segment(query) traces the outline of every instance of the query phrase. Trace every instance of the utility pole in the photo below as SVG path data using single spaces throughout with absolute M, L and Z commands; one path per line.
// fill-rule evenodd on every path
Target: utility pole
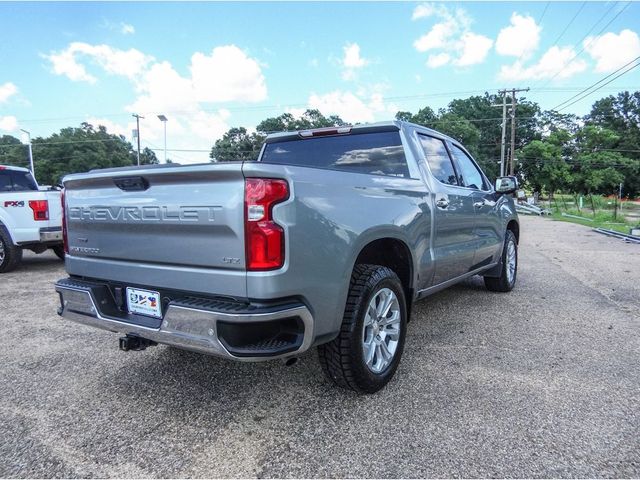
M 162 114 L 157 116 L 159 120 L 163 122 L 164 128 L 164 162 L 166 165 L 167 161 L 167 143 L 166 141 L 167 137 L 167 133 L 166 126 L 168 119 L 165 115 Z
M 144 119 L 144 117 L 137 114 L 132 114 L 132 116 L 136 118 L 137 126 L 136 130 L 137 144 L 137 164 L 139 167 L 140 163 L 140 126 L 139 128 L 141 118 Z
M 501 145 L 500 168 L 500 176 L 504 176 L 504 168 L 505 148 L 506 126 L 506 91 L 502 91 L 503 98 L 503 102 L 502 106 L 503 110 L 502 117 L 502 124 Z
M 509 175 L 513 175 L 514 171 L 514 166 L 515 144 L 515 128 L 516 108 L 517 102 L 515 92 L 517 91 L 513 88 L 511 98 L 512 98 L 511 109 L 511 146 L 510 150 L 509 171 Z
M 32 149 L 31 137 L 30 132 L 23 129 L 19 129 L 27 135 L 28 141 L 28 150 L 30 165 L 30 169 L 32 174 L 35 180 L 35 174 Z
M 515 129 L 516 107 L 517 102 L 516 97 L 516 92 L 529 91 L 529 88 L 521 89 L 513 88 L 509 90 L 507 89 L 499 90 L 498 93 L 502 95 L 503 103 L 496 105 L 491 105 L 495 107 L 502 106 L 503 110 L 502 123 L 501 146 L 500 171 L 500 176 L 504 176 L 508 172 L 509 175 L 513 175 L 515 162 L 514 158 L 515 154 Z M 507 120 L 506 115 L 507 111 L 506 108 L 507 106 L 511 107 L 511 145 L 506 168 L 505 167 L 506 133 L 506 128 Z M 511 103 L 507 105 L 506 100 L 507 92 L 509 92 L 511 96 Z

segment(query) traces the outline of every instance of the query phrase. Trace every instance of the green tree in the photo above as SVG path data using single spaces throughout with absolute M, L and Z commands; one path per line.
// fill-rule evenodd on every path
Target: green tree
M 135 165 L 137 160 L 131 145 L 123 137 L 107 133 L 105 126 L 95 127 L 88 123 L 82 123 L 79 128 L 70 127 L 64 128 L 48 137 L 40 137 L 33 139 L 33 149 L 36 177 L 41 184 L 58 184 L 62 177 L 70 173 L 83 172 L 93 169 L 118 167 L 122 166 Z
M 19 139 L 9 135 L 0 136 L 0 165 L 6 165 L 24 167 L 29 167 L 29 162 L 27 150 L 27 146 L 23 145 Z
M 457 140 L 465 146 L 474 157 L 478 157 L 480 150 L 480 145 L 481 132 L 477 127 L 466 119 L 455 113 L 443 112 L 438 119 L 433 122 L 434 129 L 447 135 Z
M 235 127 L 226 132 L 223 137 L 215 142 L 210 155 L 211 161 L 256 160 L 258 156 L 267 133 L 287 131 L 295 131 L 316 128 L 320 128 L 347 125 L 340 117 L 334 115 L 327 117 L 321 114 L 319 110 L 308 109 L 298 119 L 289 113 L 285 113 L 279 116 L 265 119 L 257 125 L 256 133 L 249 134 L 244 127 Z
M 216 141 L 211 151 L 210 155 L 211 161 L 217 162 L 256 160 L 260 151 L 264 138 L 263 136 L 256 133 L 249 134 L 245 127 L 234 127 L 225 133 L 222 138 Z
M 141 153 L 140 156 L 140 164 L 143 165 L 159 164 L 159 161 L 154 151 L 147 147 L 145 147 Z
M 572 181 L 571 169 L 563 152 L 565 143 L 571 139 L 571 135 L 566 130 L 558 130 L 545 139 L 532 141 L 517 151 L 517 158 L 519 162 L 519 174 L 521 181 L 525 182 L 535 191 L 539 192 L 546 191 L 551 195 L 555 192 L 562 189 L 568 189 Z

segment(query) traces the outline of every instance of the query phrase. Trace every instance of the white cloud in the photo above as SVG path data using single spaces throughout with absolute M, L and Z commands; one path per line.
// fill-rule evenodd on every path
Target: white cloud
M 92 125 L 97 129 L 98 126 L 104 126 L 108 133 L 122 136 L 131 141 L 132 132 L 136 127 L 134 122 L 130 122 L 126 125 L 122 125 L 108 119 L 95 117 L 87 117 L 86 122 Z
M 192 56 L 190 68 L 195 94 L 199 102 L 219 102 L 234 101 L 257 102 L 267 98 L 267 89 L 260 65 L 255 59 L 249 57 L 241 49 L 234 45 L 215 47 L 209 56 L 201 53 L 196 53 Z
M 461 48 L 460 46 L 461 54 L 454 62 L 455 65 L 460 66 L 468 66 L 481 63 L 485 60 L 493 44 L 493 41 L 487 37 L 470 32 L 466 32 L 460 39 Z
M 433 16 L 440 20 L 433 25 L 429 31 L 415 40 L 413 46 L 419 52 L 437 51 L 429 55 L 426 65 L 431 68 L 436 68 L 449 64 L 462 67 L 478 64 L 485 60 L 493 44 L 492 40 L 485 36 L 471 31 L 472 20 L 462 8 L 451 11 L 444 5 L 424 4 L 417 6 L 413 13 L 413 20 Z
M 98 80 L 86 71 L 85 66 L 77 62 L 75 58 L 75 52 L 69 47 L 68 49 L 45 56 L 51 63 L 52 67 L 52 72 L 57 75 L 62 75 L 66 76 L 73 81 L 84 81 L 90 83 L 94 83 Z
M 529 67 L 524 67 L 521 61 L 517 61 L 512 65 L 503 65 L 499 73 L 499 79 L 511 81 L 533 79 L 543 79 L 555 77 L 559 79 L 566 79 L 587 69 L 587 63 L 580 59 L 574 59 L 575 53 L 572 47 L 561 47 L 553 46 L 543 55 L 537 63 Z
M 360 46 L 356 43 L 351 43 L 353 44 L 348 44 L 343 47 L 344 55 L 343 61 L 343 65 L 347 68 L 360 68 L 365 66 L 369 62 L 360 56 Z
M 319 62 L 317 58 L 311 58 L 313 59 L 309 60 L 308 65 L 313 68 L 317 68 L 319 66 Z
M 113 22 L 104 18 L 100 26 L 103 28 L 119 33 L 123 35 L 130 35 L 135 33 L 135 27 L 131 24 L 124 22 Z
M 610 32 L 598 37 L 589 37 L 583 41 L 583 45 L 585 49 L 596 62 L 595 70 L 598 72 L 611 72 L 616 70 L 640 55 L 640 39 L 638 34 L 628 29 L 626 29 L 617 34 Z
M 423 35 L 414 42 L 415 49 L 419 52 L 425 52 L 429 50 L 443 48 L 446 46 L 449 40 L 454 34 L 456 30 L 456 26 L 446 23 L 439 23 L 433 26 L 429 32 Z
M 445 65 L 450 62 L 451 58 L 448 53 L 442 52 L 443 53 L 429 55 L 427 62 L 427 66 L 431 68 L 437 68 Z
M 510 19 L 510 25 L 501 29 L 496 40 L 496 49 L 497 53 L 504 56 L 527 57 L 537 49 L 539 44 L 541 27 L 537 25 L 533 17 L 520 15 L 514 11 Z
M 348 91 L 337 90 L 321 95 L 313 94 L 309 97 L 308 108 L 317 109 L 325 115 L 337 115 L 347 122 L 351 123 L 366 122 L 373 122 L 376 118 L 376 114 L 384 115 L 386 117 L 392 115 L 397 111 L 397 107 L 392 104 L 385 104 L 381 93 L 375 92 L 370 95 L 368 99 Z
M 15 116 L 0 116 L 0 131 L 4 131 L 11 132 L 18 130 L 18 124 L 17 120 Z
M 119 50 L 106 45 L 93 45 L 77 42 L 71 44 L 61 52 L 53 52 L 47 58 L 51 61 L 54 73 L 66 76 L 72 80 L 95 83 L 98 78 L 87 71 L 87 65 L 91 64 L 107 73 L 122 76 L 130 80 L 136 99 L 124 108 L 127 112 L 145 115 L 140 125 L 142 145 L 158 149 L 163 142 L 164 136 L 163 125 L 157 118 L 157 114 L 165 114 L 169 120 L 167 124 L 167 140 L 169 149 L 204 150 L 200 153 L 180 152 L 169 153 L 169 158 L 179 162 L 207 161 L 211 144 L 229 128 L 230 111 L 219 105 L 226 102 L 258 102 L 267 99 L 267 88 L 261 64 L 234 45 L 217 46 L 208 54 L 197 52 L 193 54 L 186 75 L 180 73 L 167 61 L 159 61 L 136 50 Z M 98 118 L 89 117 L 88 122 L 97 125 L 104 125 L 109 132 L 123 135 L 130 140 L 133 121 L 120 123 Z
M 0 103 L 3 103 L 9 100 L 9 98 L 16 94 L 18 90 L 15 84 L 9 82 L 0 85 Z
M 73 81 L 85 81 L 94 84 L 98 79 L 87 72 L 86 66 L 79 59 L 87 58 L 106 72 L 113 75 L 120 75 L 133 79 L 139 75 L 154 59 L 135 49 L 123 50 L 117 49 L 107 45 L 93 45 L 82 42 L 73 42 L 66 49 L 44 56 L 52 63 L 53 73 L 66 76 Z
M 122 22 L 120 24 L 120 32 L 124 35 L 134 34 L 135 33 L 135 29 L 133 25 Z
M 428 17 L 434 14 L 435 9 L 433 4 L 426 3 L 424 4 L 420 4 L 416 6 L 413 12 L 412 16 L 412 20 L 415 20 Z
M 348 43 L 343 48 L 344 55 L 341 63 L 344 68 L 342 76 L 344 80 L 351 80 L 355 78 L 357 69 L 360 69 L 367 65 L 370 61 L 362 57 L 360 53 L 360 46 L 356 43 Z
M 285 112 L 290 114 L 295 118 L 301 118 L 306 111 L 308 109 L 306 108 L 290 107 L 286 107 L 288 108 L 285 108 Z

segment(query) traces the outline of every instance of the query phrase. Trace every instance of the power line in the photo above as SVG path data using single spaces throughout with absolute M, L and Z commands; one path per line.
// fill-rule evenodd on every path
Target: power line
M 610 19 L 607 23 L 595 36 L 591 38 L 589 42 L 586 44 L 575 54 L 572 57 L 568 62 L 564 63 L 560 70 L 559 70 L 550 78 L 547 81 L 543 86 L 548 84 L 567 68 L 571 65 L 571 64 L 585 49 L 589 47 L 594 40 L 614 21 L 626 10 L 632 2 L 630 0 L 614 17 Z M 616 3 L 614 3 L 610 9 L 604 14 L 581 40 L 574 45 L 574 49 L 575 48 L 586 39 L 596 25 L 615 7 Z
M 606 80 L 621 70 L 625 68 L 639 59 L 640 59 L 640 55 L 616 70 L 590 86 L 577 93 L 577 94 L 562 102 L 555 107 L 550 110 L 557 110 L 561 106 L 567 103 L 580 95 L 588 90 L 589 90 Z
M 572 102 L 564 106 L 557 111 L 563 110 L 573 105 L 579 101 L 594 93 L 600 89 L 598 87 L 590 92 L 586 93 Z M 620 73 L 604 84 L 603 86 L 608 84 L 614 81 L 618 78 L 634 69 L 640 65 L 640 61 L 626 70 Z
M 185 114 L 203 112 L 214 113 L 222 109 L 224 110 L 240 112 L 249 112 L 259 110 L 283 110 L 286 108 L 309 107 L 308 102 L 302 103 L 261 105 L 251 106 L 223 107 L 197 109 L 162 111 L 166 114 Z M 467 95 L 496 92 L 499 89 L 480 89 L 474 90 L 451 92 L 440 92 L 428 94 L 422 94 L 414 95 L 381 97 L 381 101 L 388 102 L 399 102 L 410 101 L 425 98 L 431 98 L 444 97 L 458 95 Z M 79 120 L 86 121 L 88 116 L 109 118 L 126 117 L 130 115 L 127 111 L 119 113 L 96 113 L 89 115 L 24 119 L 19 119 L 18 123 L 24 124 L 51 123 L 66 121 Z M 535 92 L 547 92 L 578 91 L 584 88 L 579 86 L 564 86 L 560 87 L 534 88 Z M 617 87 L 624 89 L 634 89 L 638 86 L 627 86 L 625 87 Z M 144 115 L 152 116 L 157 112 L 143 112 Z
M 587 3 L 588 2 L 584 1 L 578 10 L 571 19 L 560 34 L 557 37 L 554 41 L 552 45 L 552 46 L 556 46 L 559 41 L 564 35 L 568 29 L 573 23 L 577 17 L 581 12 L 583 10 Z

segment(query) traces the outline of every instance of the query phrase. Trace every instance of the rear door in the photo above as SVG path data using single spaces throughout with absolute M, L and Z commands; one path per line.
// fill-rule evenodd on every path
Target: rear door
M 472 192 L 474 208 L 476 212 L 474 232 L 475 254 L 472 269 L 479 268 L 495 261 L 496 253 L 502 249 L 502 224 L 493 190 L 485 175 L 467 152 L 457 145 L 450 143 L 449 147 L 459 175 L 459 183 Z
M 473 204 L 474 199 L 472 190 L 462 187 L 459 183 L 458 176 L 443 140 L 419 132 L 418 138 L 423 151 L 432 176 L 435 180 L 433 196 L 434 206 L 434 226 L 433 245 L 435 265 L 435 272 L 432 284 L 436 285 L 457 277 L 469 271 L 472 265 L 475 252 L 474 231 L 475 213 Z

